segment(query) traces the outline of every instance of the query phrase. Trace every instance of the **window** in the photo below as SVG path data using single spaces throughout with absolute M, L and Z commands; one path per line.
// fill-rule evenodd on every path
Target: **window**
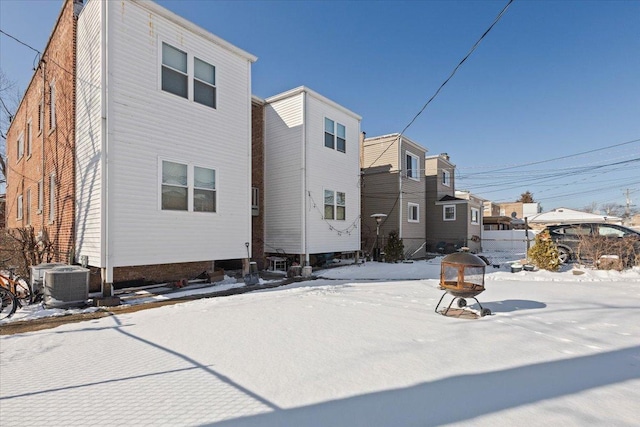
M 37 213 L 41 215 L 43 208 L 44 190 L 43 181 L 41 180 L 39 181 L 38 182 L 38 192 L 37 209 Z
M 216 199 L 215 176 L 215 170 L 196 166 L 194 170 L 193 211 L 198 212 L 216 212 Z
M 476 225 L 480 223 L 480 213 L 479 209 L 475 208 L 471 208 L 471 221 L 470 219 L 471 224 L 476 224 Z
M 443 208 L 443 220 L 446 221 L 455 221 L 456 219 L 456 206 L 454 205 L 444 205 Z
M 163 90 L 198 103 L 215 109 L 217 105 L 217 93 L 215 73 L 215 67 L 208 63 L 168 44 L 163 42 L 162 49 L 161 86 Z M 188 66 L 191 62 L 190 58 L 194 59 L 191 71 Z M 192 77 L 193 84 L 190 89 L 189 80 Z
M 27 131 L 26 142 L 26 154 L 28 157 L 31 156 L 32 150 L 32 124 L 30 119 L 27 123 L 27 128 L 26 133 Z
M 44 109 L 43 102 L 41 101 L 38 107 L 38 133 L 42 132 L 44 125 Z
M 49 98 L 50 102 L 49 109 L 49 116 L 50 130 L 55 129 L 56 125 L 56 110 L 55 106 L 56 100 L 55 85 L 55 81 L 50 83 L 49 90 Z
M 49 178 L 49 196 L 50 200 L 49 209 L 49 222 L 54 222 L 55 218 L 55 208 L 56 200 L 55 193 L 56 183 L 56 179 L 55 174 L 51 174 Z
M 17 218 L 18 220 L 22 220 L 23 216 L 23 196 L 21 195 L 19 195 L 17 199 Z
M 252 214 L 253 215 L 255 216 L 259 214 L 259 188 L 253 187 L 252 188 L 252 196 L 251 200 Z
M 324 190 L 324 218 L 327 219 L 346 220 L 346 194 L 342 192 L 335 192 L 332 190 Z
M 26 204 L 25 209 L 25 216 L 26 224 L 29 225 L 31 224 L 31 190 L 27 188 L 25 200 Z
M 415 222 L 415 223 L 419 222 L 419 205 L 414 203 L 408 203 L 408 222 Z
M 216 98 L 215 75 L 215 67 L 197 58 L 194 58 L 194 102 L 196 102 L 208 106 L 212 108 L 216 108 Z
M 335 133 L 334 126 L 334 121 L 331 120 L 327 118 L 325 118 L 325 147 L 333 149 L 335 148 L 334 137 L 334 131 Z
M 442 184 L 446 186 L 450 186 L 450 178 L 451 180 L 450 172 L 447 170 L 442 169 Z
M 336 147 L 338 151 L 345 153 L 346 151 L 346 129 L 344 125 L 338 123 L 337 126 L 337 138 Z
M 166 91 L 188 99 L 188 85 L 187 54 L 184 52 L 165 43 L 162 43 L 162 90 Z
M 216 174 L 214 169 L 188 165 L 186 164 L 163 160 L 161 163 L 162 167 L 161 198 L 161 210 L 170 210 L 200 212 L 217 212 L 217 199 Z
M 17 157 L 18 162 L 24 155 L 24 135 L 21 133 L 16 141 Z
M 188 196 L 187 165 L 166 161 L 162 161 L 162 210 L 188 210 Z
M 414 180 L 419 180 L 419 158 L 411 153 L 407 152 L 406 155 L 406 176 Z
M 344 125 L 335 122 L 328 118 L 324 118 L 324 143 L 325 147 L 333 149 L 345 153 L 346 151 L 346 128 Z

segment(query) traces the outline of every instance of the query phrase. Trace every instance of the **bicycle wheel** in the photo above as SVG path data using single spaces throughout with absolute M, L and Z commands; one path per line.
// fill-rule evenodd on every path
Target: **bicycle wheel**
M 28 284 L 23 279 L 17 276 L 13 279 L 15 286 L 15 296 L 19 303 L 20 307 L 24 307 L 32 303 L 32 293 Z
M 1 301 L 0 306 L 0 319 L 8 318 L 13 315 L 16 310 L 18 304 L 16 299 L 13 293 L 7 289 L 0 287 L 0 297 Z

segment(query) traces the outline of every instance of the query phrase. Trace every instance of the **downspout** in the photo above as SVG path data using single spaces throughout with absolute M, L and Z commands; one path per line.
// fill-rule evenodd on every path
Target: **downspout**
M 402 226 L 403 224 L 403 204 L 402 181 L 402 175 L 404 171 L 402 160 L 403 160 L 402 151 L 402 134 L 400 134 L 399 139 L 399 148 L 398 152 L 399 158 L 399 213 L 398 238 L 401 239 L 403 238 Z
M 109 210 L 109 200 L 108 195 L 110 182 L 109 178 L 108 155 L 108 125 L 107 121 L 108 107 L 108 61 L 109 57 L 108 52 L 108 2 L 101 2 L 102 25 L 101 32 L 101 116 L 101 179 L 102 183 L 101 188 L 101 209 L 104 215 L 101 226 L 101 248 L 102 282 L 102 292 L 103 296 L 112 296 L 113 270 L 110 249 L 109 223 L 110 219 Z
M 46 78 L 45 74 L 46 68 L 46 63 L 43 57 L 41 61 L 42 80 L 43 84 L 42 93 L 42 107 L 38 119 L 40 122 L 40 128 L 42 141 L 41 152 L 41 166 L 42 188 L 42 195 L 41 230 L 43 239 L 45 236 L 44 229 L 45 231 L 45 215 L 47 215 L 44 202 L 45 194 L 45 122 L 46 94 Z M 52 194 L 50 190 L 48 194 Z
M 310 265 L 310 256 L 308 250 L 307 236 L 308 230 L 307 231 L 308 199 L 309 198 L 307 184 L 307 152 L 306 148 L 307 142 L 306 128 L 307 106 L 307 93 L 304 89 L 302 93 L 303 98 L 302 100 L 303 104 L 302 131 L 303 138 L 302 145 L 302 176 L 303 198 L 304 201 L 303 206 L 304 211 L 302 217 L 302 245 L 304 252 L 305 258 L 303 266 L 307 266 Z

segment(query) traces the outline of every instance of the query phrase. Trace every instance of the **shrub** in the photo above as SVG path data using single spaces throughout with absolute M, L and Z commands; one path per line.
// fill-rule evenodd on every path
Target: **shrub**
M 384 248 L 385 254 L 385 261 L 390 263 L 398 261 L 404 259 L 404 245 L 402 241 L 403 240 L 398 237 L 398 233 L 395 231 L 390 231 L 387 242 Z
M 549 232 L 546 230 L 536 235 L 534 245 L 528 250 L 528 256 L 531 262 L 540 269 L 552 271 L 556 271 L 560 268 L 560 263 L 558 254 L 558 250 L 555 244 L 551 239 Z
M 625 268 L 630 268 L 636 265 L 640 265 L 640 239 L 629 237 L 623 238 L 615 237 L 597 236 L 593 237 L 589 236 L 584 236 L 580 238 L 579 246 L 577 250 L 579 258 L 592 262 L 597 268 L 607 270 L 615 269 L 619 271 Z

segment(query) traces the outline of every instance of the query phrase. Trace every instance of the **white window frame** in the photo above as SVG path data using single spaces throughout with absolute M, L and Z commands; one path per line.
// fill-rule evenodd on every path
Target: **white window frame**
M 407 210 L 407 218 L 408 222 L 415 223 L 419 223 L 420 221 L 420 205 L 415 203 L 409 202 L 408 201 Z M 415 208 L 415 216 L 413 215 L 414 211 Z
M 159 61 L 158 87 L 160 91 L 188 100 L 196 104 L 216 110 L 218 107 L 218 88 L 216 74 L 216 66 L 209 61 L 186 50 L 182 48 L 178 48 L 172 43 L 159 39 L 158 46 L 159 46 L 158 63 Z M 162 80 L 163 72 L 163 68 L 180 74 L 186 77 L 187 83 L 187 92 L 185 96 L 163 89 Z M 186 72 L 175 68 L 170 65 L 163 62 L 163 45 L 167 45 L 171 48 L 183 53 L 186 55 Z M 198 84 L 202 84 L 208 86 L 213 89 L 213 105 L 196 100 L 196 88 Z M 213 69 L 213 81 L 208 81 L 201 77 L 196 77 L 196 61 L 199 61 L 209 66 Z
M 158 209 L 163 212 L 175 213 L 180 212 L 185 212 L 199 214 L 216 214 L 219 210 L 218 199 L 219 191 L 219 184 L 218 169 L 214 167 L 197 164 L 169 158 L 158 158 Z M 187 192 L 187 209 L 167 209 L 163 208 L 162 191 L 164 185 L 186 188 Z M 170 184 L 163 183 L 163 162 L 168 162 L 186 166 L 187 174 L 187 181 L 186 185 Z M 208 191 L 213 192 L 214 200 L 214 210 L 194 210 L 194 198 L 195 190 Z M 207 169 L 214 171 L 214 188 L 200 187 L 195 187 L 195 168 Z
M 22 220 L 23 218 L 23 196 L 21 195 L 20 194 L 17 198 L 17 220 Z
M 42 132 L 44 128 L 44 104 L 43 100 L 41 100 L 38 106 L 38 134 L 42 133 Z
M 55 173 L 51 173 L 49 177 L 49 223 L 53 223 L 55 220 L 56 196 L 56 177 Z
M 49 117 L 50 131 L 53 131 L 56 127 L 56 98 L 55 79 L 49 84 Z
M 455 221 L 456 219 L 456 205 L 452 204 L 448 204 L 450 205 L 443 205 L 443 221 Z M 448 209 L 452 209 L 453 213 L 453 217 L 451 218 L 447 218 L 447 211 Z
M 451 174 L 448 170 L 444 169 L 442 171 L 442 185 L 449 187 L 451 186 Z
M 31 189 L 26 189 L 26 194 L 24 206 L 25 218 L 26 225 L 30 225 L 31 223 Z
M 19 161 L 23 158 L 24 154 L 24 134 L 25 133 L 21 132 L 18 137 L 16 141 L 17 159 L 15 160 Z
M 32 127 L 32 121 L 30 118 L 27 122 L 27 126 L 26 133 L 27 131 L 26 142 L 26 154 L 27 158 L 31 157 L 32 151 L 32 136 L 33 132 Z
M 324 136 L 323 143 L 325 147 L 342 153 L 346 153 L 347 141 L 347 130 L 346 126 L 340 123 L 335 120 L 325 116 L 323 122 L 323 138 Z M 332 124 L 331 129 L 327 129 L 327 125 L 329 121 Z M 328 145 L 328 136 L 331 140 L 331 145 Z
M 346 221 L 346 193 L 344 192 L 327 189 L 323 189 L 323 217 L 325 220 Z M 327 193 L 331 193 L 333 201 L 329 205 L 326 200 Z M 343 208 L 343 217 L 338 219 L 338 210 L 339 206 Z M 342 194 L 344 202 L 342 203 L 338 203 L 338 194 Z M 331 207 L 331 217 L 326 216 L 328 207 Z
M 420 166 L 420 157 L 408 151 L 406 151 L 405 159 L 406 177 L 415 181 L 420 181 L 420 176 L 419 172 Z M 409 159 L 411 159 L 411 166 L 409 163 Z M 413 163 L 415 162 L 415 168 Z
M 470 223 L 474 225 L 479 225 L 480 223 L 480 210 L 477 208 L 471 207 L 470 210 Z
M 39 179 L 38 184 L 38 193 L 37 210 L 37 214 L 42 214 L 44 201 L 44 188 L 43 181 Z

